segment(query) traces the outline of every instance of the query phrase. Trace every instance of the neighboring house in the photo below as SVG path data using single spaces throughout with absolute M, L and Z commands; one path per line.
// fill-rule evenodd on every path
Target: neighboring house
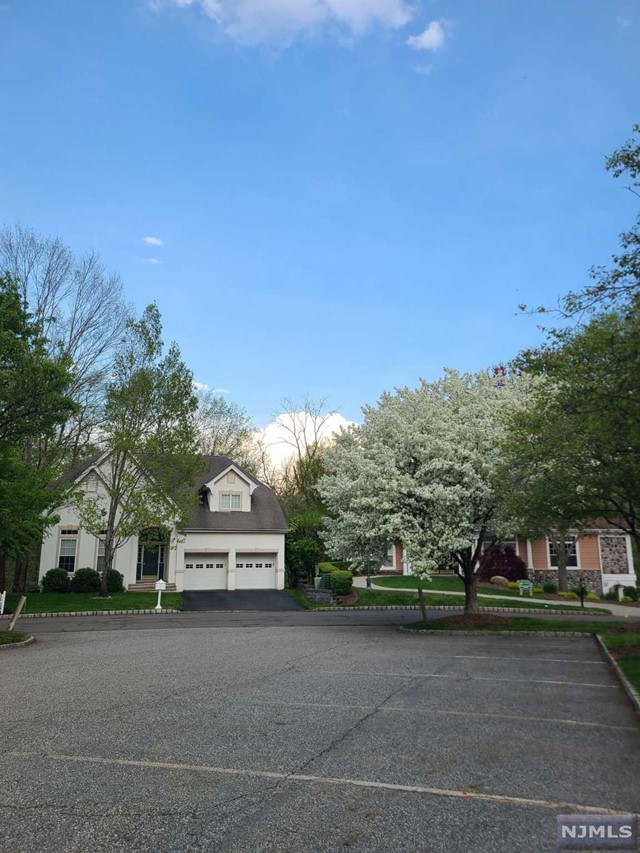
M 284 589 L 284 535 L 288 526 L 274 491 L 223 456 L 205 456 L 205 472 L 194 487 L 200 496 L 200 506 L 182 537 L 174 529 L 166 542 L 158 541 L 158 533 L 141 531 L 116 551 L 113 568 L 123 574 L 125 586 L 131 589 L 149 588 L 160 578 L 179 591 L 188 590 Z M 40 562 L 40 577 L 52 567 L 62 567 L 72 575 L 78 568 L 89 567 L 101 571 L 104 561 L 104 549 L 100 540 L 81 528 L 75 507 L 68 505 L 58 508 L 60 522 L 50 530 L 43 543 Z M 66 477 L 88 493 L 98 494 L 105 491 L 100 469 L 109 463 L 107 454 L 97 454 L 71 470 Z
M 636 578 L 630 536 L 603 521 L 599 527 L 588 530 L 579 536 L 568 536 L 567 541 L 569 586 L 577 586 L 580 576 L 588 589 L 599 594 L 608 592 L 614 585 L 636 586 Z M 506 542 L 527 565 L 529 576 L 537 585 L 547 582 L 557 583 L 557 558 L 553 546 L 548 539 L 529 540 L 519 537 Z M 396 571 L 402 574 L 412 574 L 412 569 L 400 542 L 390 544 L 386 562 L 379 570 L 387 572 Z

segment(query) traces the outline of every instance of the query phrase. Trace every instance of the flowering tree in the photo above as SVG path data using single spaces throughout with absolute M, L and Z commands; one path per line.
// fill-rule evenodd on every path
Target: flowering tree
M 377 407 L 365 407 L 363 426 L 342 435 L 328 455 L 329 475 L 322 480 L 321 489 L 329 510 L 325 540 L 329 553 L 342 558 L 377 556 L 385 552 L 388 541 L 401 540 L 417 577 L 428 580 L 433 569 L 453 562 L 465 586 L 465 613 L 477 612 L 476 581 L 482 566 L 484 542 L 489 534 L 499 535 L 500 486 L 497 480 L 504 413 L 525 400 L 530 379 L 501 370 L 462 375 L 448 369 L 441 380 L 431 383 L 423 381 L 416 390 L 404 388 L 382 396 Z

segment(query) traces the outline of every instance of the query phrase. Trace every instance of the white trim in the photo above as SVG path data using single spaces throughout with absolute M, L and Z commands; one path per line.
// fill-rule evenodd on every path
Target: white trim
M 246 483 L 249 487 L 249 494 L 252 495 L 255 490 L 260 484 L 256 483 L 240 470 L 235 464 L 231 464 L 225 469 L 204 485 L 211 491 L 213 491 L 213 486 L 217 483 L 230 472 L 233 471 L 238 476 L 240 480 Z

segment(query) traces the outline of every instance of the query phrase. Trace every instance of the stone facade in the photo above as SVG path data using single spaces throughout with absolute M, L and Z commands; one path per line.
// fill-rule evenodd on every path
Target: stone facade
M 588 591 L 601 595 L 603 591 L 602 582 L 602 578 L 600 572 L 590 571 L 579 571 L 568 569 L 568 585 L 570 590 L 575 587 L 579 586 L 581 582 Z M 536 585 L 542 586 L 545 583 L 551 583 L 558 584 L 558 576 L 557 569 L 540 570 L 532 569 L 528 569 L 529 579 Z
M 602 571 L 607 574 L 625 574 L 629 572 L 626 536 L 600 536 L 600 547 L 602 567 Z

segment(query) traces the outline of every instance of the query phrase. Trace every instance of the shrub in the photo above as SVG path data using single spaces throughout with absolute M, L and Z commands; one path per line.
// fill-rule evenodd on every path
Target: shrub
M 631 603 L 636 599 L 634 599 L 627 595 L 623 595 L 622 602 L 625 603 Z
M 108 589 L 109 593 L 120 593 L 124 592 L 124 579 L 122 574 L 113 569 L 109 572 L 108 583 Z
M 508 585 L 508 581 L 504 576 L 495 575 L 497 576 L 492 576 L 489 580 L 490 583 L 494 585 L 506 587 Z
M 579 598 L 578 594 L 577 593 L 573 591 L 568 591 L 570 592 L 558 592 L 558 595 L 563 598 L 567 600 L 575 600 Z
M 614 601 L 618 600 L 617 587 L 614 586 L 606 593 L 603 596 L 604 599 Z
M 519 583 L 515 581 L 508 581 L 507 584 L 507 588 L 513 590 L 518 590 L 519 588 Z
M 58 568 L 51 568 L 43 577 L 41 583 L 42 589 L 46 592 L 67 593 L 71 591 L 70 581 L 68 572 L 64 569 Z
M 545 591 L 543 586 L 535 586 L 533 587 L 533 591 L 535 594 L 539 594 L 544 592 Z
M 338 595 L 347 595 L 351 592 L 353 581 L 353 576 L 350 571 L 342 570 L 336 570 L 331 573 L 331 589 Z
M 591 601 L 598 601 L 599 599 L 598 595 L 592 592 L 589 592 L 586 596 L 586 600 Z
M 91 568 L 81 568 L 76 571 L 71 583 L 71 588 L 74 593 L 90 593 L 99 592 L 101 587 L 101 579 L 98 572 Z
M 637 588 L 633 586 L 624 586 L 623 589 L 624 595 L 629 597 L 633 601 L 637 601 L 639 596 L 639 592 Z
M 558 592 L 558 588 L 556 584 L 551 582 L 542 584 L 542 588 L 543 592 L 547 594 L 555 594 Z
M 499 576 L 504 577 L 509 581 L 528 580 L 528 576 L 526 563 L 516 555 L 514 548 L 509 545 L 505 546 L 503 551 L 499 545 L 494 545 L 485 550 L 483 556 L 485 563 L 479 574 L 479 580 L 485 580 L 490 579 L 494 576 Z

